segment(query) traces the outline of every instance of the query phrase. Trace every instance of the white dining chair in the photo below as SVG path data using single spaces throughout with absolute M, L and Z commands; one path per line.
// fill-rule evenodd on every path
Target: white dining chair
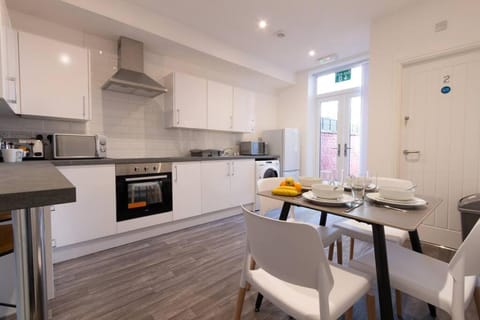
M 346 219 L 333 224 L 340 230 L 343 235 L 350 237 L 350 247 L 349 258 L 352 259 L 354 255 L 354 249 L 355 239 L 369 243 L 373 243 L 373 238 L 371 225 L 350 219 Z M 386 240 L 402 245 L 409 237 L 408 231 L 406 231 L 386 226 L 384 227 Z M 408 188 L 413 185 L 411 181 L 401 179 L 382 177 L 378 177 L 376 180 L 377 187 L 388 187 L 388 186 L 404 188 Z
M 246 222 L 247 240 L 245 257 L 243 263 L 239 291 L 234 319 L 240 319 L 243 307 L 247 283 L 275 305 L 289 315 L 297 319 L 337 319 L 347 311 L 347 319 L 351 319 L 352 311 L 351 307 L 363 296 L 369 292 L 371 277 L 343 266 L 330 264 L 327 260 L 323 250 L 323 245 L 318 226 L 299 222 L 287 222 L 260 216 L 242 207 L 244 217 Z M 369 320 L 374 314 L 374 297 L 368 294 L 367 301 Z M 250 256 L 257 261 L 257 268 L 252 270 L 249 266 Z
M 444 262 L 397 245 L 387 244 L 387 253 L 391 285 L 398 290 L 435 306 L 446 311 L 454 320 L 462 320 L 465 316 L 465 310 L 475 294 L 475 301 L 479 303 L 480 293 L 479 289 L 475 288 L 477 275 L 480 275 L 480 254 L 477 249 L 480 242 L 480 219 L 459 248 L 449 263 Z M 374 276 L 376 273 L 374 252 L 365 255 L 350 261 L 351 267 Z M 401 309 L 397 304 L 397 311 L 401 316 Z
M 332 226 L 327 227 L 325 226 L 319 226 L 319 230 L 324 246 L 329 248 L 329 252 L 328 256 L 329 260 L 333 260 L 335 241 L 337 245 L 337 261 L 340 265 L 343 261 L 342 238 L 342 234 L 339 229 Z M 269 213 L 274 212 L 275 214 L 280 213 L 283 204 L 281 201 L 265 197 L 259 197 L 260 199 L 259 214 L 264 216 Z M 273 178 L 265 178 L 257 180 L 257 188 L 259 192 L 271 190 L 280 185 L 280 182 L 286 178 L 280 177 L 275 177 Z M 294 207 L 292 206 L 289 213 L 289 217 L 286 221 L 295 221 Z M 309 210 L 305 208 L 300 209 Z

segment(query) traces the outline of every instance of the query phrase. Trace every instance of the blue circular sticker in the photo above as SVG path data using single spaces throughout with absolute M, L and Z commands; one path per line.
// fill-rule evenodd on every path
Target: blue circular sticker
M 451 87 L 449 86 L 445 86 L 441 88 L 441 93 L 443 94 L 447 94 L 451 91 Z

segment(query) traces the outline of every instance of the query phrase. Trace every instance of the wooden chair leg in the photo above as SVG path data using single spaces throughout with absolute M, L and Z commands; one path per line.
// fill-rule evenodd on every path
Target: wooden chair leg
M 256 266 L 256 262 L 255 261 L 253 258 L 251 258 L 250 263 L 250 270 L 254 270 Z M 251 286 L 248 282 L 245 288 L 247 292 L 248 291 L 249 291 L 251 287 Z
M 337 263 L 341 265 L 342 264 L 343 264 L 343 246 L 341 238 L 336 241 L 337 247 Z
M 328 259 L 330 261 L 332 261 L 333 257 L 334 247 L 335 244 L 333 243 L 329 246 Z
M 375 300 L 375 296 L 370 294 L 367 294 L 367 314 L 368 320 L 375 320 L 376 318 Z
M 480 318 L 480 287 L 475 287 L 474 293 L 474 297 L 476 306 L 477 312 L 478 317 Z
M 344 319 L 345 317 L 345 320 L 352 320 L 353 318 L 353 306 L 351 307 L 346 311 Z
M 402 313 L 402 295 L 401 291 L 397 290 L 395 290 L 396 300 L 396 311 L 398 316 L 401 317 Z
M 236 320 L 240 320 L 241 318 L 242 310 L 246 292 L 246 288 L 240 288 L 238 294 L 236 308 L 234 318 Z
M 354 238 L 351 237 L 350 240 L 350 246 L 349 259 L 352 260 L 354 255 L 354 240 L 355 242 Z

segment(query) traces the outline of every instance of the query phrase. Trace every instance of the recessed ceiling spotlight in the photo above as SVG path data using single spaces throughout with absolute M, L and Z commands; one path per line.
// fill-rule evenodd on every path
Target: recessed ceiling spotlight
M 309 56 L 312 57 L 316 55 L 316 54 L 315 50 L 310 50 L 308 53 Z
M 103 51 L 101 50 L 100 49 L 98 53 L 101 55 L 103 54 Z
M 258 27 L 261 29 L 265 29 L 267 26 L 268 25 L 266 20 L 262 19 L 258 22 Z
M 337 60 L 338 56 L 335 52 L 334 54 L 332 54 L 318 58 L 317 61 L 321 64 L 326 64 L 334 61 Z

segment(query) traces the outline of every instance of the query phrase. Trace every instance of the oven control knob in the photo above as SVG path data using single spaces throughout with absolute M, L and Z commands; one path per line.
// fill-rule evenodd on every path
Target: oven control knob
M 138 168 L 136 167 L 134 167 L 134 171 L 137 172 L 138 172 Z
M 147 172 L 148 168 L 146 167 L 144 167 L 144 171 Z
M 154 166 L 153 169 L 154 172 L 158 169 Z

